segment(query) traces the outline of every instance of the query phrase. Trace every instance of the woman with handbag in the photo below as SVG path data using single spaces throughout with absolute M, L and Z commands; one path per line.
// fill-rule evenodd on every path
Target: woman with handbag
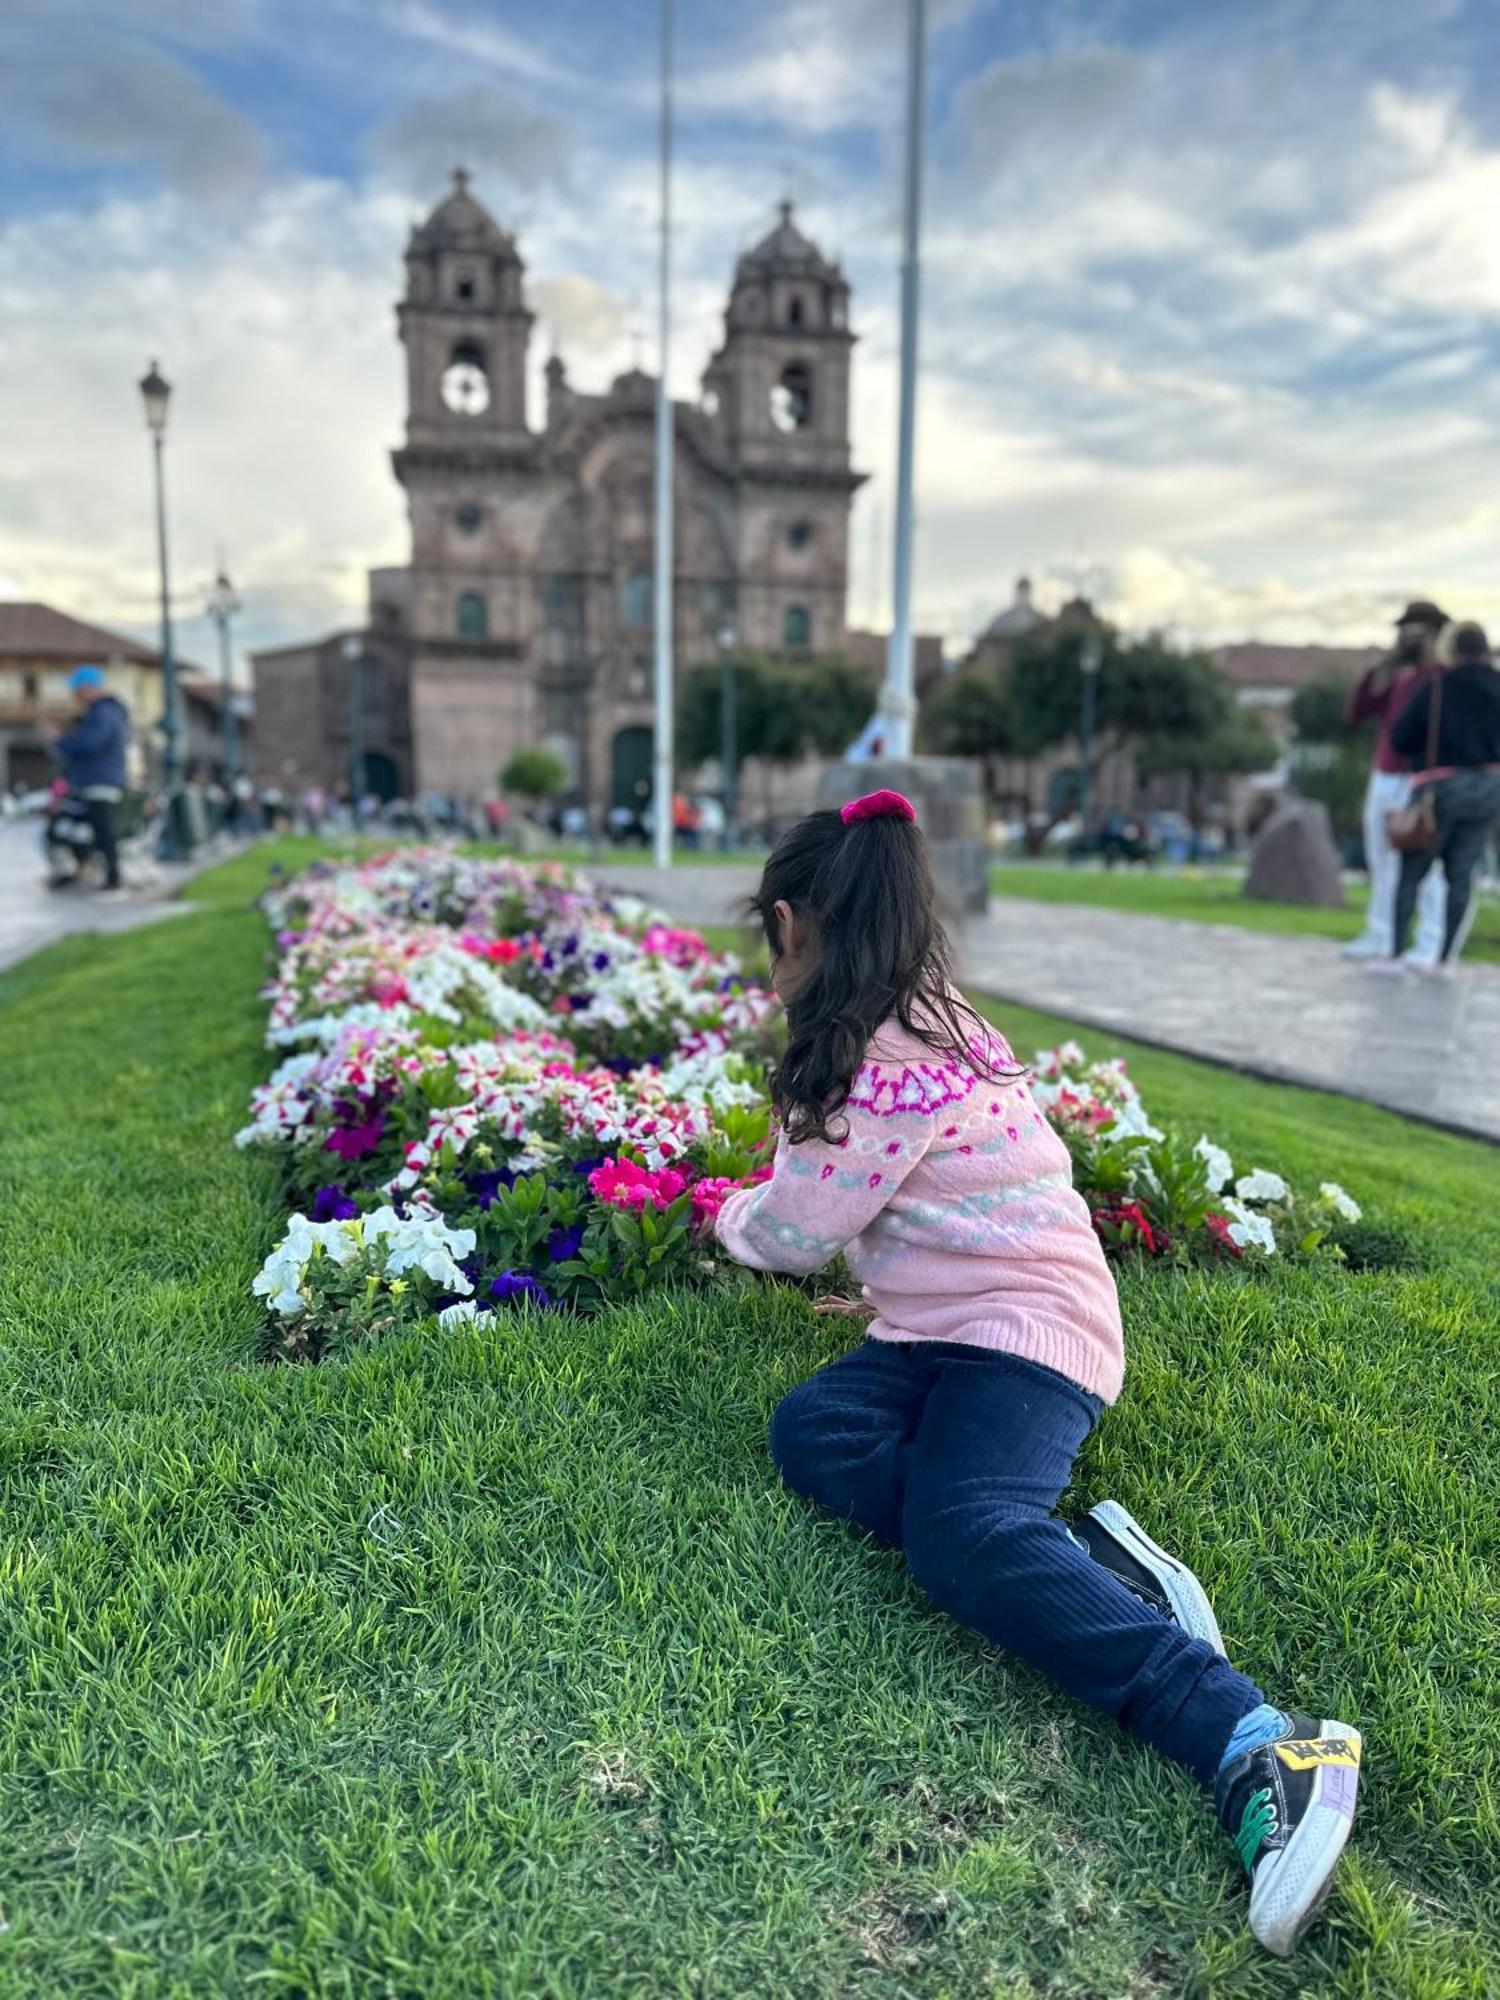
M 1476 623 L 1456 626 L 1449 647 L 1453 664 L 1441 677 L 1419 689 L 1391 729 L 1393 748 L 1424 761 L 1414 780 L 1413 805 L 1391 816 L 1388 831 L 1401 856 L 1392 958 L 1373 970 L 1400 970 L 1419 890 L 1434 860 L 1442 860 L 1447 883 L 1446 918 L 1440 972 L 1452 973 L 1454 948 L 1464 926 L 1477 865 L 1500 824 L 1500 674 L 1493 665 L 1485 632 Z

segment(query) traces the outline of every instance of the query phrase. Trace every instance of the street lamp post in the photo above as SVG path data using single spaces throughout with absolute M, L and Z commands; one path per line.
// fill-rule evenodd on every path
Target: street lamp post
M 365 708 L 365 649 L 362 635 L 350 634 L 342 641 L 342 651 L 347 670 L 349 739 L 348 765 L 352 828 L 358 832 L 362 823 L 361 806 L 365 777 L 364 734 Z
M 220 653 L 221 717 L 221 753 L 225 785 L 233 801 L 233 789 L 237 771 L 237 736 L 233 702 L 231 620 L 241 607 L 221 559 L 219 570 L 210 599 L 209 612 L 218 629 Z
M 192 844 L 181 787 L 179 744 L 179 696 L 172 637 L 164 483 L 164 441 L 170 390 L 154 359 L 139 385 L 147 425 L 153 439 L 160 598 L 160 647 L 163 682 L 163 712 L 160 726 L 163 739 L 163 773 L 166 807 L 159 843 L 160 857 L 173 861 L 186 855 Z
M 737 805 L 737 680 L 734 652 L 738 635 L 733 625 L 726 625 L 719 631 L 718 640 L 722 663 L 721 713 L 721 754 L 724 825 L 723 845 L 726 852 L 732 851 L 738 844 Z
M 1097 685 L 1103 662 L 1102 642 L 1097 632 L 1090 632 L 1084 637 L 1080 658 L 1082 677 L 1082 708 L 1080 730 L 1081 764 L 1079 798 L 1083 837 L 1087 842 L 1092 826 L 1092 765 L 1096 719 Z

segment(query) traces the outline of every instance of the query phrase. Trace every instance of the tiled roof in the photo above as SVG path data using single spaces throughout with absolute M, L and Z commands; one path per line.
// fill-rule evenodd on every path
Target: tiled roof
M 137 641 L 80 620 L 39 602 L 0 601 L 0 655 L 100 664 L 112 657 L 150 664 L 157 663 L 157 652 Z

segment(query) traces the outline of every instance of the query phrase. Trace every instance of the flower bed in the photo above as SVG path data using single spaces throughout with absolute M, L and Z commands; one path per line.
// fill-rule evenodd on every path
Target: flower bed
M 777 1043 L 778 1011 L 770 992 L 700 938 L 562 868 L 466 859 L 446 851 L 404 850 L 351 867 L 320 864 L 265 899 L 279 954 L 268 988 L 270 1045 L 287 1053 L 253 1100 L 239 1143 L 278 1149 L 293 1219 L 257 1279 L 281 1352 L 310 1359 L 435 1314 L 445 1327 L 522 1301 L 590 1308 L 668 1281 L 703 1284 L 722 1276 L 711 1223 L 727 1192 L 769 1172 L 770 1122 L 763 1080 Z M 1348 1197 L 1329 1184 L 1308 1201 L 1264 1169 L 1233 1179 L 1229 1156 L 1205 1137 L 1194 1144 L 1155 1129 L 1121 1063 L 1093 1063 L 1071 1042 L 1036 1058 L 1033 1093 L 1072 1153 L 1075 1175 L 1107 1252 L 1197 1262 L 1336 1253 L 1339 1230 L 1359 1217 Z

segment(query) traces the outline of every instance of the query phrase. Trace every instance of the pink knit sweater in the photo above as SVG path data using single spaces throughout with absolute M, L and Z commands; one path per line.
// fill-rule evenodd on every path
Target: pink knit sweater
M 1073 1189 L 1067 1150 L 1037 1109 L 1025 1082 L 992 1084 L 966 1064 L 937 1055 L 892 1020 L 876 1032 L 841 1117 L 849 1131 L 838 1143 L 780 1141 L 771 1179 L 729 1197 L 718 1216 L 718 1238 L 737 1261 L 761 1270 L 810 1274 L 842 1251 L 875 1315 L 869 1331 L 875 1339 L 956 1341 L 1011 1352 L 1057 1371 L 1109 1404 L 1119 1395 L 1124 1371 L 1123 1338 L 1115 1286 L 1081 1197 Z M 993 1035 L 988 1044 L 992 1067 L 1015 1066 L 1005 1041 Z

